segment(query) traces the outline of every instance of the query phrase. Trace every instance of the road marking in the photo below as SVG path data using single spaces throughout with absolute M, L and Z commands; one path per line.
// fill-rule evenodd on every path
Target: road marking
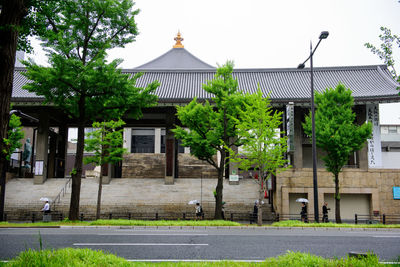
M 207 246 L 210 244 L 199 244 L 179 243 L 73 243 L 74 246 Z
M 104 233 L 100 233 L 96 235 L 105 236 L 111 235 L 116 236 L 154 236 L 208 236 L 208 234 L 181 234 L 173 233 L 175 234 L 161 233 L 151 233 L 147 234 L 143 233 L 108 233 L 110 234 Z
M 392 235 L 393 236 L 389 235 L 384 235 L 380 236 L 374 236 L 372 237 L 379 238 L 400 238 L 400 236 L 396 236 Z

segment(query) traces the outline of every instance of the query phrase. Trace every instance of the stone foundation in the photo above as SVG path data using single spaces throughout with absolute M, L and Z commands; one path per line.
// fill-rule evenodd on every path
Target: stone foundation
M 347 194 L 366 194 L 371 195 L 370 208 L 371 206 L 370 214 L 377 210 L 380 214 L 400 214 L 400 200 L 393 200 L 393 186 L 400 186 L 400 170 L 394 169 L 369 169 L 368 171 L 356 169 L 344 169 L 339 176 L 340 193 Z M 313 198 L 313 174 L 311 168 L 303 168 L 301 169 L 291 169 L 277 175 L 276 184 L 276 191 L 274 195 L 275 210 L 279 213 L 284 214 L 289 214 L 289 193 L 307 193 L 309 202 L 309 211 L 314 211 Z M 318 176 L 318 199 L 320 210 L 324 201 L 324 193 L 335 193 L 333 175 L 329 172 L 323 169 L 318 169 L 317 178 Z
M 179 168 L 179 178 L 201 178 L 199 177 L 208 178 L 217 178 L 218 174 L 215 168 L 205 161 L 200 160 L 193 156 L 189 154 L 184 154 L 180 153 L 178 156 Z
M 124 156 L 122 167 L 122 178 L 160 178 L 165 176 L 165 154 L 141 153 L 132 153 Z

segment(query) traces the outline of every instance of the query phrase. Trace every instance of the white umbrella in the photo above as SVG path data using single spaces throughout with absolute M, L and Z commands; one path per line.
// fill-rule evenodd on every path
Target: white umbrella
M 45 197 L 41 197 L 40 200 L 41 201 L 46 201 L 50 202 L 51 200 L 49 198 Z
M 192 200 L 187 203 L 190 204 L 190 205 L 200 203 L 198 200 Z
M 296 202 L 308 203 L 309 202 L 308 199 L 303 198 L 299 198 L 295 200 L 297 201 Z

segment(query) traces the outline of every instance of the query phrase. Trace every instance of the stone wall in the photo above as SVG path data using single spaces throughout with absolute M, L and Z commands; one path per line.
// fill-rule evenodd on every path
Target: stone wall
M 122 167 L 122 178 L 161 178 L 165 176 L 165 154 L 140 153 L 132 153 L 124 156 Z
M 189 154 L 186 154 L 180 153 L 178 157 L 179 167 L 179 178 L 201 178 L 199 177 L 208 178 L 217 178 L 218 174 L 215 168 L 205 161 L 200 160 L 193 156 Z
M 400 186 L 400 170 L 392 169 L 369 169 L 368 171 L 357 169 L 344 169 L 339 176 L 340 193 L 349 194 L 371 194 L 371 212 L 378 211 L 382 214 L 400 214 L 400 200 L 393 200 L 393 186 Z M 275 208 L 278 213 L 289 214 L 289 193 L 308 193 L 309 202 L 309 210 L 314 210 L 313 199 L 313 174 L 311 168 L 299 168 L 288 170 L 277 175 L 276 186 L 276 191 L 274 197 Z M 318 197 L 319 207 L 322 207 L 325 193 L 334 193 L 334 182 L 332 174 L 323 169 L 318 169 L 317 178 L 318 176 Z
M 122 178 L 161 178 L 165 176 L 165 153 L 130 153 L 132 154 L 125 155 L 122 164 Z M 178 157 L 179 171 L 179 178 L 217 178 L 217 173 L 216 169 L 206 162 L 199 160 L 195 157 L 188 154 L 179 153 Z

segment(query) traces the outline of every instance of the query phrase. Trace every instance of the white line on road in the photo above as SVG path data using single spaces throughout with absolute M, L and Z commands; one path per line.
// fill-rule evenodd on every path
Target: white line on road
M 208 234 L 185 234 L 169 233 L 171 234 L 165 233 L 147 233 L 149 234 L 143 233 L 105 233 L 101 233 L 96 235 L 107 236 L 111 235 L 116 236 L 208 236 Z
M 208 244 L 199 244 L 179 243 L 73 243 L 74 246 L 208 246 Z
M 387 238 L 385 237 L 394 238 L 399 238 L 400 240 L 400 236 L 398 235 L 374 235 L 374 237 L 381 238 L 382 237 Z

